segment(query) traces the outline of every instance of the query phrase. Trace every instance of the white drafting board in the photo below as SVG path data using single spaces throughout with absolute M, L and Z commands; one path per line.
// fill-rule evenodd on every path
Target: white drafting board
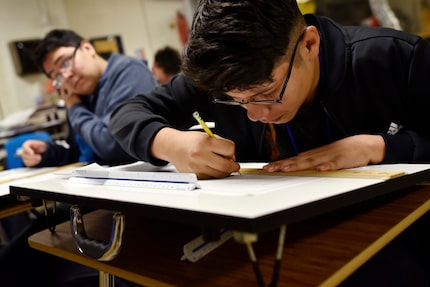
M 399 169 L 398 165 L 371 166 L 351 169 L 322 172 L 312 171 L 301 171 L 289 173 L 267 173 L 262 170 L 263 163 L 242 163 L 240 172 L 220 181 L 219 179 L 198 181 L 196 175 L 192 173 L 178 173 L 174 166 L 170 165 L 159 167 L 143 162 L 134 162 L 136 163 L 110 167 L 104 167 L 95 163 L 80 167 L 72 171 L 69 180 L 72 183 L 83 183 L 97 185 L 109 185 L 150 189 L 156 188 L 163 189 L 186 190 L 200 189 L 202 184 L 204 187 L 202 192 L 211 192 L 233 196 L 248 195 L 254 195 L 268 192 L 282 185 L 283 188 L 317 180 L 321 180 L 322 176 L 341 177 L 358 177 L 368 179 L 386 179 L 407 174 L 407 172 Z M 220 189 L 220 185 L 225 185 L 225 188 Z M 267 181 L 261 182 L 264 177 Z M 288 180 L 284 177 L 288 175 Z M 302 177 L 306 175 L 306 179 Z
M 13 184 L 13 193 L 20 194 L 24 189 L 31 193 L 43 191 L 44 195 L 51 194 L 55 200 L 56 195 L 105 200 L 169 208 L 251 219 L 270 214 L 346 193 L 350 191 L 378 184 L 385 181 L 385 179 L 375 178 L 351 178 L 300 176 L 269 176 L 250 174 L 235 175 L 225 179 L 207 180 L 198 181 L 202 188 L 193 190 L 173 190 L 151 189 L 73 183 L 69 182 L 70 172 L 61 172 L 46 180 Z M 364 167 L 368 169 L 380 169 L 398 171 L 404 171 L 408 176 L 430 169 L 430 164 L 398 164 L 394 165 L 374 166 Z

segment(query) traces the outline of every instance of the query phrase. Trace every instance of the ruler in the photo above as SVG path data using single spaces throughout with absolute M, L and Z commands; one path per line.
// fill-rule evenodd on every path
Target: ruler
M 327 171 L 305 170 L 301 171 L 281 172 L 268 172 L 260 168 L 240 168 L 240 174 L 256 174 L 260 175 L 287 176 L 297 176 L 320 177 L 331 177 L 354 178 L 384 179 L 390 179 L 402 176 L 408 174 L 403 171 L 388 171 L 372 169 L 353 169 L 331 170 Z
M 201 187 L 197 183 L 177 182 L 142 180 L 115 179 L 99 178 L 89 178 L 83 177 L 73 176 L 69 178 L 69 182 L 73 183 L 99 185 L 112 186 L 127 187 L 147 189 L 152 189 L 175 190 L 182 190 L 189 191 L 194 190 Z

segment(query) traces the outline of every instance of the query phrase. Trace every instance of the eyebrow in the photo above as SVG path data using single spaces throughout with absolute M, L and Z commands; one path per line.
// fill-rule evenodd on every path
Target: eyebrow
M 64 58 L 64 55 L 60 55 L 54 62 L 54 66 L 57 65 L 58 62 L 63 58 Z
M 54 61 L 53 66 L 56 67 L 59 62 L 64 58 L 64 55 L 61 55 Z M 47 75 L 51 78 L 52 76 L 51 74 L 53 73 L 54 69 L 50 70 L 48 73 L 47 71 Z
M 271 87 L 270 87 L 264 90 L 254 94 L 254 95 L 248 98 L 254 97 L 259 95 L 264 94 L 266 93 L 266 95 L 268 91 L 274 88 L 273 86 Z M 268 81 L 268 85 L 273 84 L 277 84 L 277 80 L 276 80 L 272 78 L 274 80 L 271 82 Z M 278 65 L 280 66 L 275 67 L 275 69 L 279 68 L 283 64 L 286 62 L 282 62 L 282 63 Z M 278 85 L 275 87 L 278 88 Z M 273 92 L 274 91 L 270 92 L 273 93 Z
M 269 93 L 267 92 L 271 89 L 273 89 L 273 87 L 271 87 L 259 92 L 257 92 L 247 97 L 242 99 L 238 99 L 239 100 L 245 100 L 254 98 L 260 95 L 264 95 Z M 237 99 L 236 97 L 226 94 L 224 94 L 230 98 L 235 99 Z
M 271 82 L 267 85 L 273 84 L 277 85 L 275 86 L 269 87 L 253 94 L 252 96 L 246 98 L 251 98 L 261 95 L 265 95 L 270 94 L 274 92 L 276 92 L 276 90 L 278 87 L 277 83 L 275 82 L 277 81 L 272 81 L 274 82 Z M 275 89 L 275 91 L 273 91 L 274 87 Z M 268 91 L 272 90 L 271 92 Z
M 265 95 L 273 93 L 273 91 L 269 93 L 268 91 L 274 88 L 273 86 L 262 90 L 262 91 L 257 92 L 250 96 L 240 100 L 244 100 L 249 99 L 256 97 L 260 95 Z M 276 80 L 273 80 L 271 83 L 269 80 L 267 81 L 268 85 L 272 84 L 276 84 Z M 236 98 L 226 94 L 225 95 L 233 99 Z M 247 90 L 253 90 L 251 89 L 253 88 L 249 89 Z M 261 85 L 258 86 L 261 87 Z M 277 88 L 276 86 L 275 88 Z

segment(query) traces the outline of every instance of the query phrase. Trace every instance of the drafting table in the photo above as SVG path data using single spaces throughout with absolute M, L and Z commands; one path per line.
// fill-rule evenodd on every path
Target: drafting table
M 430 181 L 430 163 L 421 165 L 398 165 L 397 169 L 411 169 L 412 174 L 395 178 L 389 180 L 354 178 L 259 176 L 246 176 L 200 181 L 202 188 L 191 191 L 151 189 L 82 184 L 73 184 L 68 181 L 70 174 L 57 173 L 49 175 L 48 179 L 41 179 L 11 185 L 10 193 L 21 196 L 28 196 L 35 199 L 45 199 L 139 215 L 208 227 L 223 228 L 248 232 L 262 232 L 274 229 L 284 224 L 289 224 L 396 191 L 423 182 Z M 392 169 L 396 169 L 397 165 L 393 165 Z
M 391 196 L 384 196 L 379 200 L 320 216 L 289 226 L 287 233 L 278 287 L 337 286 L 405 229 L 430 209 L 430 186 L 422 186 Z M 55 235 L 46 230 L 29 237 L 29 244 L 35 249 L 114 275 L 145 286 L 257 286 L 251 263 L 247 256 L 245 248 L 232 240 L 227 242 L 196 263 L 184 262 L 180 261 L 182 246 L 197 235 L 198 231 L 173 223 L 164 224 L 156 220 L 151 220 L 137 216 L 127 216 L 127 230 L 123 249 L 117 258 L 108 262 L 101 262 L 80 254 L 77 250 L 70 233 L 70 223 L 66 222 L 57 226 Z M 261 268 L 264 279 L 268 282 L 272 276 L 273 260 L 276 247 L 277 232 L 269 232 L 261 235 L 255 249 Z M 111 213 L 101 210 L 84 216 L 88 235 L 108 235 L 111 221 Z
M 154 219 L 202 227 L 207 230 L 218 230 L 222 228 L 232 230 L 245 237 L 239 240 L 249 245 L 257 240 L 253 235 L 275 230 L 282 226 L 289 225 L 350 206 L 401 192 L 407 188 L 430 180 L 430 165 L 398 165 L 397 168 L 410 170 L 407 175 L 387 180 L 355 178 L 288 177 L 288 179 L 280 177 L 248 177 L 249 185 L 239 179 L 247 177 L 231 177 L 223 180 L 201 181 L 202 188 L 194 191 L 148 190 L 126 187 L 80 184 L 70 184 L 67 174 L 52 174 L 49 180 L 40 180 L 12 185 L 10 189 L 11 194 L 39 199 L 45 199 L 110 210 L 133 216 L 142 216 Z M 228 188 L 240 184 L 240 189 Z M 277 244 L 282 248 L 283 244 Z

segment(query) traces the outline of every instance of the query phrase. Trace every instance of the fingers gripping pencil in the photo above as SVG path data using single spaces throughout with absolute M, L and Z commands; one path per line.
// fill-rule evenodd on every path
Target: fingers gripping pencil
M 202 118 L 200 116 L 198 112 L 196 110 L 193 114 L 193 116 L 202 127 L 207 134 L 208 134 L 210 138 L 211 136 L 213 139 L 214 135 Z M 232 161 L 235 161 L 235 156 L 233 156 Z

